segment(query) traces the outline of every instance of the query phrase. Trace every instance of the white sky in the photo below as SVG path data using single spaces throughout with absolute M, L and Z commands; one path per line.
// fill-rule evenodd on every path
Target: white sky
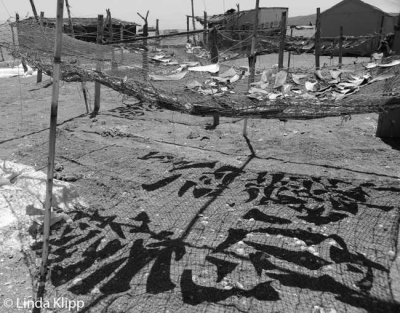
M 175 28 L 186 28 L 186 20 L 185 15 L 191 14 L 191 0 L 69 0 L 71 7 L 71 14 L 75 17 L 95 17 L 99 14 L 106 14 L 105 10 L 109 8 L 113 17 L 129 21 L 134 21 L 141 24 L 141 20 L 137 14 L 139 11 L 143 16 L 148 9 L 149 11 L 149 22 L 150 26 L 154 26 L 156 17 L 160 19 L 160 29 Z M 307 15 L 315 12 L 318 6 L 323 11 L 340 2 L 340 0 L 260 0 L 260 6 L 265 7 L 289 7 L 289 16 Z M 195 15 L 203 15 L 203 11 L 207 11 L 209 15 L 221 13 L 231 8 L 236 8 L 236 3 L 240 3 L 240 10 L 254 9 L 256 0 L 194 0 Z M 10 16 L 14 17 L 15 13 L 19 13 L 22 18 L 28 15 L 32 15 L 32 12 L 29 0 L 0 0 L 0 21 L 7 20 Z M 365 0 L 363 1 L 376 6 L 387 12 L 395 13 L 400 11 L 400 0 Z M 56 10 L 56 0 L 34 0 L 38 12 L 45 11 L 45 16 L 54 17 Z

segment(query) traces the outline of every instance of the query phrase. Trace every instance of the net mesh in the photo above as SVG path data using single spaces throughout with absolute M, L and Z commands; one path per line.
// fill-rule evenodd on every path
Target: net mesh
M 94 44 L 75 39 L 64 34 L 62 54 L 63 79 L 67 81 L 97 81 L 124 94 L 137 97 L 141 100 L 150 101 L 167 108 L 193 114 L 218 114 L 224 116 L 249 116 L 265 118 L 314 118 L 347 114 L 378 112 L 398 107 L 399 103 L 399 91 L 397 85 L 399 74 L 399 67 L 377 67 L 367 70 L 364 63 L 349 64 L 343 65 L 340 73 L 342 82 L 347 83 L 346 87 L 339 87 L 332 77 L 332 70 L 337 69 L 337 64 L 322 62 L 323 66 L 317 76 L 311 63 L 302 62 L 301 67 L 289 67 L 289 74 L 283 81 L 277 83 L 278 69 L 273 66 L 264 66 L 263 70 L 269 77 L 263 82 L 262 67 L 256 76 L 256 88 L 249 91 L 246 66 L 236 66 L 228 77 L 221 78 L 233 65 L 220 62 L 216 73 L 210 73 L 213 68 L 209 69 L 203 67 L 211 64 L 208 51 L 200 47 L 185 46 L 166 43 L 160 45 L 154 40 L 119 46 Z M 31 20 L 26 20 L 15 27 L 18 38 L 16 43 L 1 43 L 16 54 L 24 57 L 34 66 L 42 69 L 50 75 L 52 70 L 52 56 L 54 47 L 55 29 L 41 26 Z M 238 53 L 230 49 L 220 52 L 220 59 L 237 57 Z M 355 76 L 366 79 L 355 83 Z M 239 41 L 237 45 L 248 42 L 249 38 Z M 296 78 L 300 74 L 303 80 L 299 82 Z M 263 88 L 258 88 L 262 82 L 266 83 Z
M 129 145 L 108 145 L 101 149 L 92 141 L 78 137 L 72 142 L 61 130 L 57 140 L 63 148 L 63 159 L 78 165 L 98 193 L 90 196 L 98 200 L 90 209 L 77 207 L 67 212 L 73 222 L 52 229 L 48 299 L 62 296 L 85 301 L 85 312 L 324 312 L 399 312 L 399 304 L 393 301 L 388 274 L 393 263 L 399 224 L 399 189 L 382 182 L 352 181 L 265 171 L 257 172 L 246 168 L 253 157 L 249 157 L 240 165 L 228 165 L 215 161 L 188 161 L 170 154 Z M 163 42 L 159 45 L 149 39 L 147 48 L 142 43 L 125 45 L 119 47 L 91 44 L 63 35 L 63 79 L 67 81 L 97 81 L 119 92 L 175 110 L 196 114 L 216 113 L 227 116 L 310 118 L 345 114 L 375 112 L 396 107 L 399 103 L 399 70 L 395 67 L 372 68 L 369 80 L 386 75 L 391 77 L 355 89 L 354 93 L 338 101 L 328 97 L 333 93 L 317 95 L 325 86 L 320 80 L 315 91 L 301 91 L 301 98 L 293 92 L 277 100 L 249 98 L 247 79 L 224 85 L 212 84 L 214 76 L 207 72 L 188 72 L 178 81 L 156 81 L 156 77 L 183 73 L 178 71 L 185 62 L 198 62 L 201 66 L 210 65 L 208 52 L 199 48 L 177 46 Z M 20 23 L 15 42 L 4 40 L 1 45 L 51 75 L 54 44 L 54 29 Z M 312 62 L 290 70 L 289 81 L 294 86 L 293 74 L 306 75 L 312 84 L 316 81 Z M 342 79 L 355 80 L 353 76 L 367 73 L 362 64 L 347 64 L 342 69 Z M 123 128 L 114 128 L 114 133 L 102 132 L 101 136 L 129 137 Z M 320 74 L 326 78 L 337 65 L 324 67 Z M 281 91 L 269 86 L 263 89 L 270 95 Z M 33 248 L 39 257 L 42 243 L 40 239 Z M 264 66 L 259 71 L 271 70 L 273 75 L 279 74 L 274 67 Z M 231 65 L 220 64 L 220 73 L 230 70 Z M 197 88 L 187 88 L 194 80 L 201 84 Z M 161 53 L 169 62 L 156 60 Z M 241 75 L 240 65 L 236 65 L 234 73 Z M 37 157 L 43 161 L 46 154 Z

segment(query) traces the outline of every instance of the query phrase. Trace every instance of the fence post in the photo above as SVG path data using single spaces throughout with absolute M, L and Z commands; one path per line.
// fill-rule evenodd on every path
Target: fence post
M 37 72 L 37 83 L 43 82 L 42 81 L 42 69 L 38 69 Z M 44 12 L 42 11 L 41 10 L 40 15 L 39 22 L 41 27 L 43 27 Z
M 287 13 L 285 10 L 284 12 L 282 12 L 281 22 L 280 37 L 279 54 L 278 67 L 280 71 L 283 67 L 284 59 L 284 53 L 286 34 Z
M 210 30 L 209 35 L 210 37 L 208 41 L 210 46 L 211 63 L 218 63 L 219 59 L 218 45 L 217 38 L 217 29 L 214 27 Z M 212 129 L 215 129 L 219 124 L 219 117 L 218 113 L 214 113 L 216 114 L 213 114 L 213 120 Z
M 343 33 L 343 26 L 340 26 L 339 43 L 339 68 L 342 68 L 343 62 Z
M 146 37 L 148 37 L 148 18 L 149 12 L 148 10 L 145 17 L 143 16 L 139 13 L 137 13 L 143 20 L 144 21 L 143 30 L 143 38 L 144 36 L 143 42 L 144 50 L 142 56 L 142 67 L 144 74 L 144 78 L 147 82 L 148 78 L 149 71 L 148 56 L 148 50 L 147 41 Z
M 321 27 L 320 12 L 320 8 L 317 8 L 316 23 L 315 43 L 315 63 L 316 69 L 320 69 L 320 63 L 321 45 L 320 39 L 321 37 Z
M 96 116 L 98 113 L 100 109 L 100 99 L 101 85 L 99 82 L 95 82 L 95 87 L 94 104 L 94 108 L 92 114 L 92 116 Z M 103 15 L 98 15 L 97 32 L 97 39 L 96 41 L 98 45 L 101 45 L 103 40 L 103 34 L 104 30 L 103 25 Z M 96 69 L 96 71 L 101 71 L 101 62 L 100 58 L 103 56 L 100 54 L 98 54 L 99 60 L 97 60 Z

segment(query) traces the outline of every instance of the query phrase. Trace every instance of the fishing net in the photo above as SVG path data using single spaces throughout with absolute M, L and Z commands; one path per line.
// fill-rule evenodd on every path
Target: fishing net
M 199 46 L 169 44 L 167 40 L 161 43 L 155 40 L 143 40 L 130 44 L 102 45 L 81 41 L 64 34 L 62 54 L 62 79 L 66 81 L 96 81 L 123 94 L 136 97 L 141 100 L 156 103 L 161 107 L 191 114 L 231 116 L 247 116 L 257 118 L 273 118 L 304 119 L 360 113 L 379 112 L 399 107 L 399 92 L 398 88 L 399 74 L 398 60 L 386 60 L 386 64 L 375 63 L 343 65 L 340 69 L 335 65 L 324 64 L 324 67 L 317 71 L 313 68 L 291 68 L 280 71 L 274 66 L 265 67 L 256 73 L 255 82 L 249 90 L 248 79 L 248 67 L 242 66 L 234 68 L 222 61 L 237 57 L 238 53 L 231 49 L 220 52 L 220 63 L 211 65 L 209 51 Z M 12 50 L 15 56 L 23 57 L 33 66 L 51 75 L 55 33 L 55 28 L 42 27 L 31 19 L 15 24 L 17 36 L 14 43 L 3 42 L 2 46 Z M 247 44 L 249 38 L 242 38 L 236 45 Z M 185 36 L 180 38 L 182 43 L 187 40 Z
M 372 182 L 299 175 L 269 171 L 256 172 L 247 168 L 254 155 L 235 166 L 216 161 L 189 161 L 173 155 L 126 143 L 99 149 L 95 142 L 82 139 L 70 140 L 60 131 L 58 139 L 66 160 L 78 165 L 97 194 L 98 202 L 111 203 L 110 207 L 74 207 L 64 211 L 72 221 L 52 229 L 49 286 L 46 298 L 59 297 L 85 301 L 83 312 L 338 312 L 398 312 L 400 306 L 392 300 L 389 275 L 395 259 L 399 220 L 399 189 L 386 182 Z M 208 50 L 201 47 L 180 44 L 187 41 L 187 36 L 164 40 L 112 45 L 98 45 L 78 40 L 63 34 L 62 79 L 68 82 L 96 81 L 125 95 L 156 104 L 160 107 L 190 114 L 300 119 L 384 111 L 399 107 L 399 66 L 395 59 L 365 64 L 328 65 L 317 71 L 311 65 L 280 71 L 274 66 L 259 67 L 254 84 L 248 87 L 248 69 L 242 65 L 233 66 L 222 61 L 236 56 L 241 51 L 221 51 L 219 65 L 211 64 Z M 51 76 L 55 30 L 30 22 L 21 22 L 16 27 L 14 40 L 2 40 L 1 46 Z M 101 132 L 102 136 L 130 137 L 130 133 L 122 128 L 113 128 L 113 132 Z M 40 256 L 40 239 L 32 248 Z M 39 158 L 47 160 L 45 152 Z

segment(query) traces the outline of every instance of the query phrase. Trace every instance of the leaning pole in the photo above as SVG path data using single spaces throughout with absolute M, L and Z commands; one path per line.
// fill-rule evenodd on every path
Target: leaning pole
M 63 16 L 64 0 L 57 0 L 57 11 L 56 34 L 53 65 L 53 82 L 51 107 L 49 141 L 48 160 L 47 170 L 46 191 L 46 196 L 44 208 L 45 209 L 44 216 L 43 239 L 42 257 L 40 270 L 40 274 L 37 297 L 42 298 L 44 291 L 46 282 L 49 248 L 49 242 L 51 219 L 51 213 L 53 194 L 53 181 L 55 156 L 56 135 L 59 91 L 61 68 L 62 35 L 63 27 Z

